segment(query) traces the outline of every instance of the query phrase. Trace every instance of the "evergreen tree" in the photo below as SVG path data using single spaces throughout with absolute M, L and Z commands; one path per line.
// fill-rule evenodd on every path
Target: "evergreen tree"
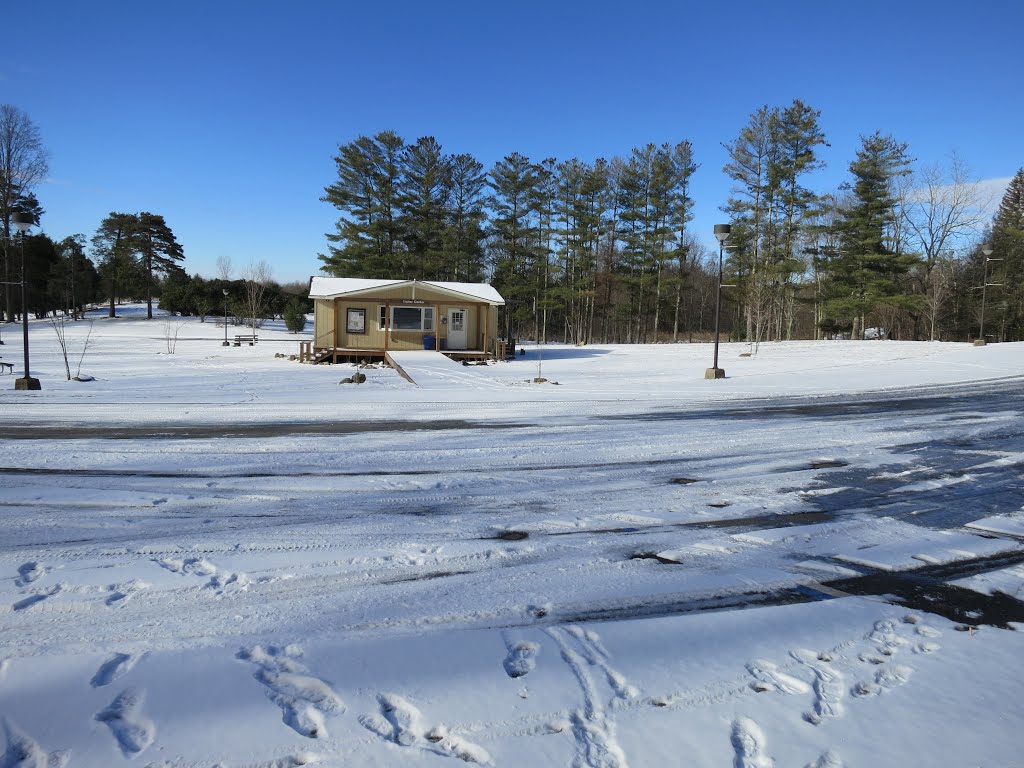
M 487 175 L 482 164 L 469 154 L 458 154 L 449 159 L 450 184 L 449 205 L 446 217 L 447 225 L 445 236 L 446 276 L 455 282 L 476 282 L 482 279 L 484 270 L 483 243 L 485 238 L 484 223 L 486 219 L 484 204 Z
M 1006 309 L 1002 325 L 1005 330 L 1003 337 L 1015 340 L 1024 340 L 1024 167 L 1013 177 L 1001 201 L 992 223 L 990 243 L 993 250 L 992 259 L 1003 259 L 993 264 L 998 266 L 992 273 L 999 279 L 991 279 L 992 282 L 1001 282 Z
M 334 158 L 339 179 L 325 190 L 326 194 L 321 200 L 330 203 L 343 213 L 333 234 L 328 234 L 330 255 L 319 255 L 326 271 L 337 276 L 352 276 L 385 278 L 401 276 L 405 266 L 400 217 L 400 186 L 405 143 L 395 132 L 385 131 L 373 137 L 360 136 L 355 141 L 339 147 L 339 154 Z
M 679 143 L 672 150 L 673 173 L 675 182 L 670 203 L 669 225 L 678 233 L 675 248 L 672 254 L 677 262 L 674 302 L 672 337 L 673 343 L 678 340 L 681 303 L 687 265 L 687 254 L 689 247 L 686 226 L 692 218 L 693 199 L 690 190 L 690 180 L 698 166 L 695 162 L 691 143 L 687 140 Z
M 882 310 L 920 309 L 921 298 L 910 293 L 902 280 L 917 260 L 915 256 L 901 252 L 899 243 L 891 236 L 896 219 L 896 200 L 893 190 L 894 180 L 907 173 L 910 161 L 906 154 L 906 145 L 876 131 L 872 136 L 861 136 L 862 144 L 849 168 L 854 177 L 852 204 L 840 213 L 841 249 L 830 256 L 831 290 L 824 304 L 825 318 L 846 318 L 854 338 L 862 338 L 869 314 Z
M 492 221 L 494 259 L 493 282 L 505 299 L 505 335 L 512 339 L 530 315 L 529 299 L 530 293 L 526 272 L 536 241 L 535 225 L 531 217 L 536 196 L 535 189 L 538 180 L 536 167 L 525 156 L 514 152 L 495 164 L 489 175 L 488 183 L 493 192 L 488 201 L 493 214 Z
M 85 305 L 98 297 L 99 275 L 91 261 L 86 257 L 84 249 L 86 238 L 82 235 L 74 235 L 65 238 L 54 246 L 59 259 L 51 272 L 48 290 L 54 308 L 61 308 L 77 320 L 83 315 Z
M 145 279 L 147 298 L 147 319 L 152 319 L 152 304 L 154 284 L 154 273 L 158 272 L 165 275 L 182 270 L 178 263 L 184 260 L 183 249 L 162 216 L 146 212 L 142 212 L 135 217 L 131 239 L 138 255 Z
M 812 109 L 800 100 L 795 100 L 790 106 L 778 113 L 777 128 L 778 153 L 773 153 L 772 176 L 778 187 L 778 212 L 781 222 L 778 252 L 772 268 L 779 289 L 775 293 L 776 305 L 774 333 L 776 339 L 791 338 L 793 323 L 793 277 L 803 272 L 806 266 L 799 255 L 801 239 L 806 236 L 808 216 L 819 198 L 801 184 L 801 177 L 825 165 L 815 152 L 818 146 L 829 146 L 818 123 L 820 112 Z
M 401 275 L 406 278 L 436 280 L 445 276 L 444 252 L 447 205 L 451 194 L 451 168 L 449 159 L 444 156 L 441 147 L 433 137 L 424 137 L 405 149 L 402 155 L 398 195 L 402 236 L 409 255 Z
M 135 246 L 135 234 L 138 221 L 138 217 L 134 214 L 111 212 L 101 223 L 92 240 L 93 251 L 99 263 L 100 277 L 107 282 L 109 289 L 109 317 L 116 317 L 115 304 L 122 297 L 125 290 L 140 282 L 141 275 L 134 260 Z
M 305 309 L 301 301 L 294 297 L 287 302 L 284 308 L 283 317 L 286 327 L 290 332 L 297 333 L 303 331 L 306 324 L 306 318 Z

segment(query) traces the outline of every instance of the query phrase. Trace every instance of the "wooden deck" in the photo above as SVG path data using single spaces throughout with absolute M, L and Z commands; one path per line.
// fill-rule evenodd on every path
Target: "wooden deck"
M 300 342 L 299 362 L 316 363 L 367 362 L 385 362 L 386 351 L 379 349 L 370 349 L 330 347 L 314 347 L 312 342 Z M 455 360 L 478 360 L 497 359 L 495 354 L 479 349 L 472 350 L 443 350 L 439 353 Z M 435 352 L 431 350 L 389 350 L 415 353 L 421 351 L 428 355 Z

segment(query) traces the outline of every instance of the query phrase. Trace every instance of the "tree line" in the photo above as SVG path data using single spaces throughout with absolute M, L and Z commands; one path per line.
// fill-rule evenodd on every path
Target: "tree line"
M 680 341 L 707 337 L 712 328 L 718 257 L 691 228 L 693 200 L 691 180 L 699 165 L 690 141 L 643 145 L 620 157 L 534 161 L 515 151 L 488 168 L 468 154 L 447 154 L 433 136 L 408 143 L 392 131 L 342 144 L 334 159 L 338 177 L 321 198 L 341 212 L 322 259 L 324 272 L 337 276 L 462 281 L 489 280 L 507 300 L 503 324 L 508 336 L 579 343 Z M 785 107 L 759 107 L 726 147 L 732 191 L 722 210 L 733 228 L 726 255 L 723 330 L 733 338 L 752 341 L 833 337 L 968 340 L 979 332 L 982 282 L 989 282 L 990 333 L 1001 340 L 1024 339 L 1024 205 L 1019 172 L 984 236 L 996 252 L 986 263 L 978 233 L 985 223 L 985 202 L 962 161 L 954 156 L 944 164 L 916 164 L 905 144 L 881 132 L 864 135 L 849 168 L 849 180 L 833 191 L 811 190 L 808 179 L 823 166 L 822 149 L 829 146 L 817 110 L 796 99 Z
M 223 256 L 218 264 L 219 278 L 210 280 L 187 274 L 182 265 L 186 254 L 163 216 L 149 212 L 110 212 L 100 223 L 90 242 L 81 233 L 56 240 L 44 233 L 22 234 L 14 232 L 13 215 L 24 215 L 38 227 L 45 211 L 33 192 L 49 171 L 49 156 L 38 129 L 26 113 L 13 105 L 1 104 L 0 109 L 0 218 L 2 222 L 2 270 L 4 290 L 0 295 L 0 318 L 12 322 L 26 310 L 41 319 L 57 313 L 78 321 L 88 306 L 106 299 L 110 318 L 116 316 L 116 305 L 127 299 L 145 299 L 148 319 L 152 319 L 154 298 L 163 310 L 177 314 L 198 316 L 202 319 L 224 305 L 234 320 L 244 318 L 255 327 L 264 317 L 284 316 L 289 327 L 300 330 L 309 307 L 305 284 L 282 286 L 271 280 L 269 266 L 262 262 L 244 269 L 239 279 L 233 279 L 230 260 Z M 19 285 L 24 281 L 27 307 L 22 307 Z

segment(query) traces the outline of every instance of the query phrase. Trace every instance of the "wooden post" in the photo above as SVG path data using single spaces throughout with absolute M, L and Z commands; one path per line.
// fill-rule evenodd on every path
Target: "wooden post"
M 447 305 L 439 305 L 435 305 L 435 315 L 434 322 L 435 328 L 434 332 L 435 344 L 435 352 L 440 352 L 440 344 L 441 338 L 440 333 L 442 325 L 440 315 L 443 306 L 446 314 L 447 310 Z M 446 332 L 447 336 L 447 327 L 445 324 Z
M 333 348 L 332 357 L 332 362 L 336 362 L 337 357 L 339 333 L 340 304 L 338 299 L 334 299 L 334 327 L 332 337 L 332 344 Z
M 484 319 L 483 322 L 483 328 L 482 351 L 485 353 L 489 352 L 487 343 L 488 333 L 489 305 L 484 305 L 483 312 Z

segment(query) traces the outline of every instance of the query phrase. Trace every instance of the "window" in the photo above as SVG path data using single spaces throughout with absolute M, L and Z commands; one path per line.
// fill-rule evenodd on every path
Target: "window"
M 380 305 L 379 308 L 378 322 L 379 330 L 384 330 L 386 327 L 386 308 L 384 305 Z
M 434 327 L 434 307 L 393 306 L 391 310 L 391 329 L 402 331 L 431 331 Z M 385 307 L 380 307 L 380 318 L 382 329 L 385 316 Z

